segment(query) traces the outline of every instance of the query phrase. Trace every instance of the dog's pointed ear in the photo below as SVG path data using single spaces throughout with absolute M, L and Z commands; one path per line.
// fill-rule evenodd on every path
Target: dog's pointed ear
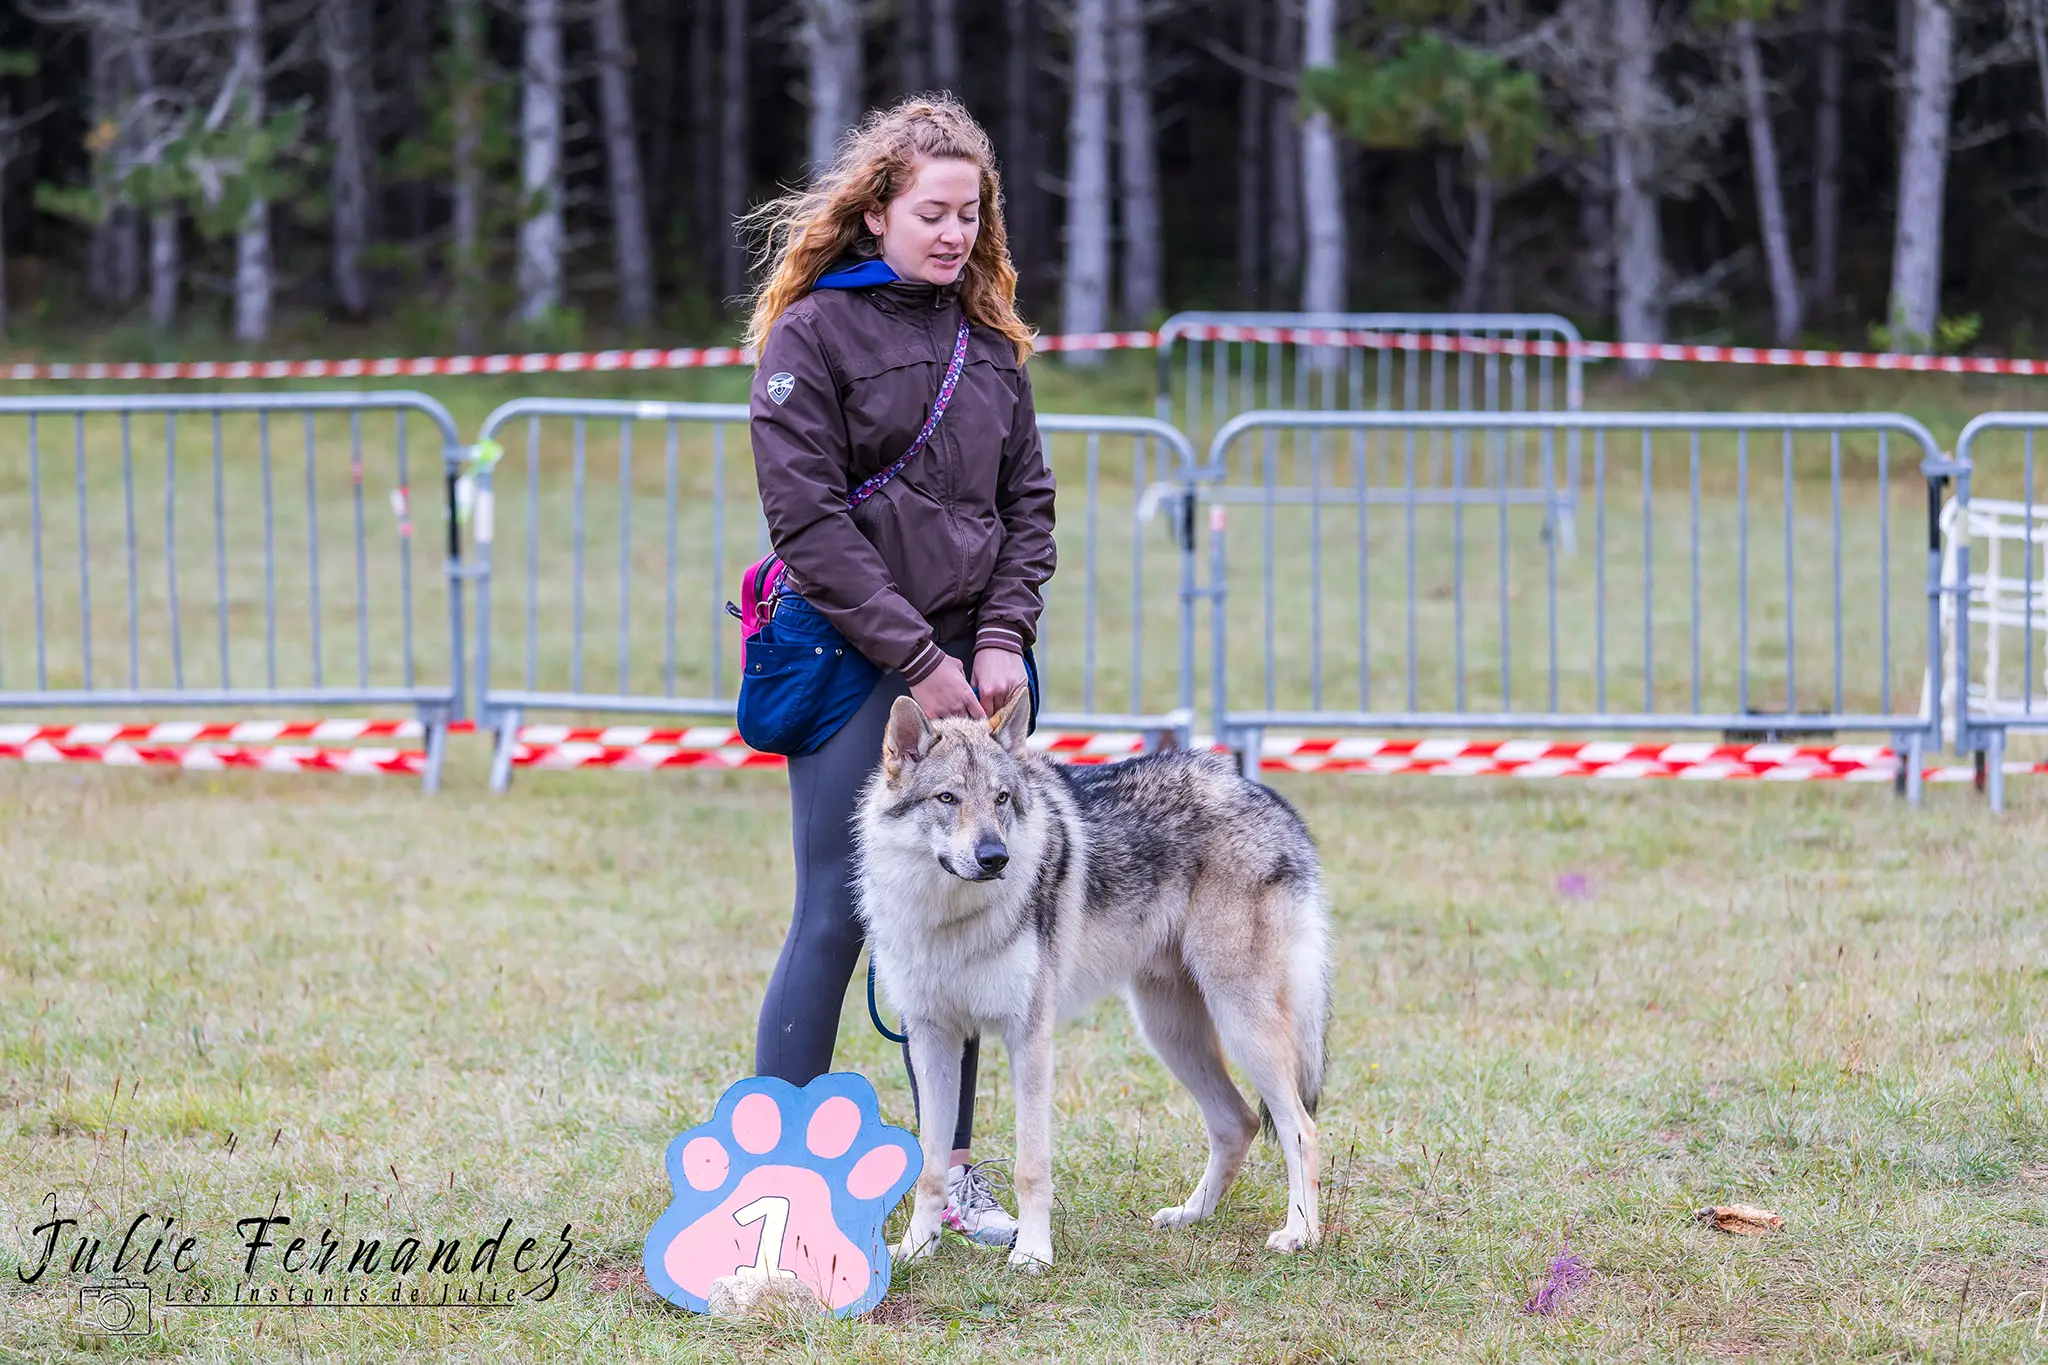
M 934 737 L 934 732 L 922 709 L 913 697 L 906 695 L 894 700 L 885 731 L 883 749 L 883 766 L 886 778 L 892 783 L 898 780 L 907 766 L 923 759 L 929 751 Z
M 1030 707 L 1028 687 L 1018 687 L 1008 702 L 988 722 L 992 735 L 1013 757 L 1024 757 L 1030 717 Z

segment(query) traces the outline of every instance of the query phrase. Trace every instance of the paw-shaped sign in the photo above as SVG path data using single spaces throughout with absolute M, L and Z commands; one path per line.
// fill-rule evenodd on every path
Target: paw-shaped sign
M 863 1075 L 844 1072 L 827 1074 L 800 1088 L 774 1078 L 751 1078 L 735 1084 L 720 1098 L 711 1120 L 674 1138 L 665 1161 L 676 1198 L 650 1232 L 642 1258 L 648 1283 L 662 1297 L 698 1313 L 706 1311 L 716 1283 L 769 1286 L 779 1281 L 805 1288 L 830 1314 L 850 1318 L 871 1309 L 887 1292 L 891 1266 L 881 1224 L 919 1174 L 922 1159 L 913 1134 L 881 1122 L 875 1090 Z

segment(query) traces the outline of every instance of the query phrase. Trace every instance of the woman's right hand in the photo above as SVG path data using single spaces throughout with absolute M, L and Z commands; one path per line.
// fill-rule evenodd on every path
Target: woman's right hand
M 964 716 L 986 721 L 986 714 L 969 682 L 960 662 L 948 653 L 937 668 L 919 683 L 911 685 L 910 694 L 929 719 Z

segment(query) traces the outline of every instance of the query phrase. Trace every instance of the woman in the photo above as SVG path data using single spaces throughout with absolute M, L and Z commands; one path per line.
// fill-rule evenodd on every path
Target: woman
M 908 691 L 929 715 L 987 717 L 1028 681 L 1023 655 L 1034 640 L 1042 587 L 1054 571 L 1053 480 L 1040 447 L 1026 363 L 1034 334 L 1017 316 L 991 144 L 963 107 L 944 98 L 912 100 L 868 117 L 810 188 L 761 209 L 771 271 L 756 297 L 748 339 L 760 355 L 751 395 L 751 437 L 763 507 L 789 586 L 883 672 L 864 704 L 819 750 L 789 760 L 796 869 L 794 916 L 761 1011 L 756 1071 L 802 1085 L 830 1068 L 843 999 L 864 940 L 851 893 L 851 820 L 858 793 L 877 764 L 890 704 Z M 1009 1246 L 1017 1230 L 969 1154 L 978 1044 L 971 1040 L 963 1057 L 958 1126 L 949 1181 L 948 1225 L 982 1244 Z M 913 449 L 961 344 L 966 349 L 949 402 L 923 447 L 854 509 L 847 502 Z

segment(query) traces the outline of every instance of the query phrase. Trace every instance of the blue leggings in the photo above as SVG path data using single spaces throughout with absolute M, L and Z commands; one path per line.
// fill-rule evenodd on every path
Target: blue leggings
M 801 1086 L 830 1070 L 843 1002 L 864 942 L 864 931 L 854 907 L 852 818 L 861 788 L 879 764 L 883 733 L 893 701 L 909 691 L 900 674 L 885 673 L 858 711 L 820 749 L 788 761 L 797 888 L 792 920 L 762 1006 L 756 1050 L 756 1072 Z M 970 1146 L 979 1041 L 970 1037 L 963 1052 L 955 1149 Z M 948 653 L 971 665 L 972 636 L 941 644 Z M 912 1095 L 916 1104 L 916 1077 L 910 1072 Z

